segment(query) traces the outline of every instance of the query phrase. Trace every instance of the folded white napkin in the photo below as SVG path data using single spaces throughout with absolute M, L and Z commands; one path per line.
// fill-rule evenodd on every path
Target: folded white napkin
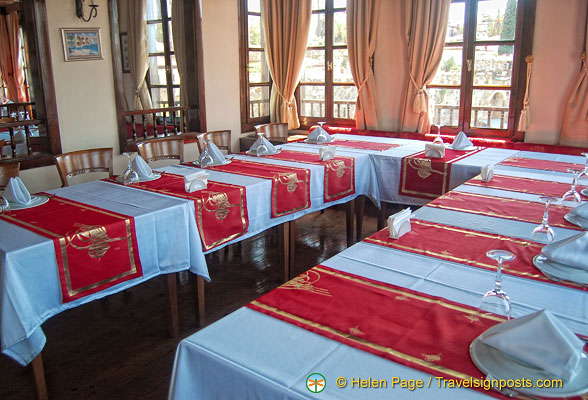
M 547 310 L 541 310 L 522 317 L 504 322 L 498 325 L 498 330 L 489 334 L 484 333 L 481 338 L 481 342 L 493 347 L 519 360 L 541 369 L 559 378 L 570 380 L 579 369 L 584 343 L 568 328 Z
M 10 178 L 9 182 L 4 191 L 2 195 L 4 198 L 10 202 L 25 205 L 29 204 L 31 200 L 31 196 L 28 190 L 20 178 L 19 176 L 14 178 Z
M 494 166 L 493 164 L 489 164 L 481 167 L 481 177 L 484 182 L 486 182 L 490 181 L 493 177 L 493 170 Z
M 426 157 L 435 158 L 443 158 L 445 154 L 445 146 L 442 144 L 430 143 L 426 143 L 425 146 L 425 151 Z
M 556 242 L 553 242 L 545 246 L 542 250 L 542 254 L 550 260 L 573 268 L 583 269 L 588 271 L 588 231 L 583 232 L 578 234 Z
M 388 221 L 389 229 L 391 238 L 397 239 L 406 233 L 410 232 L 411 228 L 410 220 L 411 214 L 411 209 L 407 208 L 397 213 L 389 216 Z
M 462 150 L 467 148 L 473 146 L 473 144 L 468 138 L 466 134 L 462 131 L 456 136 L 456 137 L 452 144 L 452 148 L 456 150 Z
M 149 166 L 144 160 L 141 156 L 137 155 L 134 159 L 132 163 L 132 169 L 137 172 L 139 178 L 151 178 L 153 175 L 152 169 Z
M 311 142 L 322 143 L 329 143 L 333 141 L 333 140 L 332 136 L 323 129 L 323 128 L 319 126 L 311 131 L 308 136 L 307 140 Z
M 276 148 L 268 139 L 263 136 L 259 136 L 257 140 L 252 145 L 249 150 L 250 153 L 257 153 L 257 150 L 259 146 L 263 143 L 267 147 L 268 151 L 268 155 L 276 154 L 277 153 L 277 149 Z
M 586 219 L 588 219 L 588 202 L 584 202 L 574 208 L 570 211 L 570 214 Z
M 189 193 L 207 188 L 207 182 L 209 174 L 204 171 L 197 171 L 199 172 L 192 173 L 188 175 L 184 176 L 185 190 L 188 194 Z
M 223 154 L 217 146 L 211 141 L 209 141 L 204 151 L 200 155 L 199 159 L 200 163 L 208 154 L 212 158 L 213 162 L 211 163 L 214 165 L 222 164 L 225 162 L 225 158 Z
M 334 158 L 336 153 L 336 146 L 324 146 L 326 147 L 322 147 L 319 149 L 320 159 L 322 161 L 326 161 Z

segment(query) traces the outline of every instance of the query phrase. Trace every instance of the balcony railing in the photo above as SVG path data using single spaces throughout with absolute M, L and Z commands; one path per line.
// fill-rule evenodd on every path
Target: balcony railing
M 307 117 L 313 117 L 320 118 L 325 116 L 325 100 L 307 99 L 302 99 L 300 107 L 301 109 L 300 114 Z M 352 119 L 354 118 L 356 103 L 355 101 L 333 101 L 334 108 L 333 113 L 333 117 L 339 119 Z
M 506 129 L 508 125 L 508 107 L 480 106 L 472 106 L 472 112 L 473 116 L 469 126 L 479 128 Z M 458 126 L 459 106 L 453 105 L 438 104 L 434 106 L 434 114 L 432 120 L 432 124 L 439 126 Z

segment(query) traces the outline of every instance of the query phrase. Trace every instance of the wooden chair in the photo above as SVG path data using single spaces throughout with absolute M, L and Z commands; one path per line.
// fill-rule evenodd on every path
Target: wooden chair
M 226 150 L 229 155 L 231 152 L 231 130 L 220 130 L 218 131 L 212 131 L 203 133 L 197 136 L 197 143 L 199 152 L 202 153 L 205 147 L 205 140 L 210 139 L 221 151 Z
M 113 176 L 113 148 L 97 148 L 95 149 L 81 150 L 62 154 L 55 156 L 55 161 L 62 183 L 62 187 L 69 186 L 68 179 L 75 176 L 91 172 L 108 172 L 110 178 Z
M 8 184 L 10 178 L 13 178 L 19 176 L 20 166 L 20 162 L 13 162 L 0 164 L 0 191 L 3 191 Z
M 288 139 L 288 123 L 272 123 L 268 124 L 261 125 L 256 127 L 256 133 L 263 132 L 267 139 L 273 142 L 287 143 Z
M 167 137 L 158 139 L 144 141 L 137 144 L 138 154 L 148 163 L 160 160 L 178 159 L 180 163 L 184 161 L 184 139 L 180 137 Z

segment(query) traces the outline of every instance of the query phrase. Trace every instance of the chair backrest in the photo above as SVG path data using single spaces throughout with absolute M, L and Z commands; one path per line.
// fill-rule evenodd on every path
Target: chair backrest
M 113 177 L 113 148 L 97 148 L 95 149 L 81 150 L 62 154 L 55 156 L 55 161 L 62 183 L 62 187 L 68 186 L 68 179 L 75 176 L 91 172 L 108 172 L 109 176 Z
M 212 131 L 203 133 L 197 136 L 197 143 L 200 154 L 204 150 L 205 146 L 205 140 L 209 139 L 221 150 L 226 150 L 229 155 L 231 152 L 231 130 L 221 130 L 217 131 Z
M 20 166 L 20 162 L 13 162 L 7 163 L 0 164 L 0 191 L 3 191 L 7 185 L 10 179 L 19 176 Z
M 263 132 L 266 138 L 269 140 L 281 142 L 287 142 L 288 138 L 288 123 L 272 123 L 268 124 L 261 125 L 256 127 L 256 133 Z
M 160 160 L 172 160 L 177 159 L 181 163 L 184 159 L 184 138 L 180 137 L 167 137 L 164 138 L 149 140 L 138 143 L 137 148 L 139 155 L 148 163 Z

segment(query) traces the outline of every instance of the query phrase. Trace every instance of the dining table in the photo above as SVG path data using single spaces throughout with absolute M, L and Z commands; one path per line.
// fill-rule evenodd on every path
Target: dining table
M 411 231 L 398 239 L 391 239 L 387 228 L 379 231 L 227 316 L 181 341 L 177 349 L 169 390 L 169 399 L 207 398 L 282 398 L 286 399 L 323 398 L 341 399 L 406 397 L 415 398 L 465 398 L 509 397 L 522 394 L 514 389 L 493 390 L 472 386 L 471 382 L 482 382 L 494 376 L 478 369 L 470 355 L 472 344 L 481 333 L 506 319 L 502 316 L 480 313 L 478 309 L 483 295 L 496 283 L 496 263 L 484 254 L 490 249 L 509 249 L 518 257 L 504 265 L 502 287 L 510 297 L 513 319 L 547 309 L 568 328 L 585 340 L 588 335 L 588 286 L 574 282 L 554 280 L 535 267 L 533 261 L 545 245 L 532 239 L 531 232 L 541 222 L 545 205 L 540 198 L 546 194 L 562 196 L 570 187 L 572 175 L 566 171 L 570 164 L 583 169 L 585 158 L 542 153 L 510 152 L 502 154 L 494 167 L 494 177 L 486 183 L 476 175 L 411 214 Z M 582 228 L 568 222 L 564 217 L 577 203 L 566 201 L 553 206 L 551 216 L 556 242 L 584 232 Z M 556 398 L 588 392 L 586 381 L 574 383 L 576 391 L 555 393 Z M 494 369 L 513 371 L 512 360 L 500 358 Z M 588 178 L 580 179 L 580 191 L 588 185 Z M 544 391 L 530 397 L 555 394 Z

